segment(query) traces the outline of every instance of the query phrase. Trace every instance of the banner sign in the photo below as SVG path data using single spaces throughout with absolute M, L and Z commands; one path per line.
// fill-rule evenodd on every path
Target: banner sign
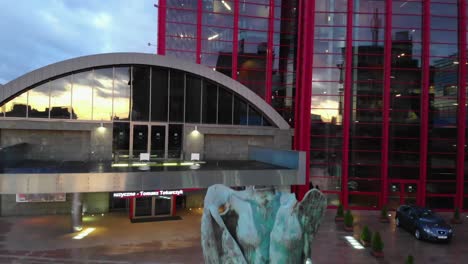
M 137 198 L 141 197 L 160 196 L 183 195 L 184 194 L 183 190 L 170 190 L 172 191 L 164 190 L 161 190 L 157 191 L 150 191 L 130 192 L 119 192 L 113 193 L 113 197 L 116 198 Z
M 66 194 L 64 193 L 52 193 L 50 194 L 16 194 L 16 202 L 20 203 L 33 202 L 65 202 L 66 200 Z

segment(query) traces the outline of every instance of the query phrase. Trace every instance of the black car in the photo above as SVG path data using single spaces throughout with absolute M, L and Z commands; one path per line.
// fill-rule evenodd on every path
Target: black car
M 444 220 L 433 212 L 427 208 L 423 208 L 411 205 L 402 205 L 397 209 L 395 217 L 395 222 L 397 227 L 403 227 L 412 232 L 417 239 L 424 239 L 434 241 L 450 241 L 453 235 L 453 230 L 450 225 L 446 224 Z

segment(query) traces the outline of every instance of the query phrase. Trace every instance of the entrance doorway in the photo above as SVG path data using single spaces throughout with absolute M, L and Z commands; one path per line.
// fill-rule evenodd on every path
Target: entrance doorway
M 130 123 L 130 156 L 135 159 L 138 159 L 141 153 L 150 153 L 150 159 L 166 159 L 168 154 L 168 124 L 148 123 Z
M 419 186 L 417 181 L 391 181 L 389 184 L 389 195 L 388 200 L 389 198 L 388 206 L 390 210 L 395 210 L 401 205 L 406 204 L 410 204 L 415 205 L 417 202 L 417 194 Z

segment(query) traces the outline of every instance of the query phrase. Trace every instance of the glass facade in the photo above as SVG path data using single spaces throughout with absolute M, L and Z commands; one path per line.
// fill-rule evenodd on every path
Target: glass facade
M 117 133 L 127 133 L 124 123 L 133 122 L 139 122 L 188 123 L 203 123 L 229 125 L 271 126 L 264 116 L 260 113 L 244 99 L 218 84 L 182 71 L 165 69 L 151 66 L 137 65 L 139 66 L 113 67 L 92 69 L 51 80 L 22 93 L 7 101 L 0 106 L 0 118 L 17 118 L 72 119 L 88 121 L 112 121 L 120 123 Z M 114 142 L 118 149 L 126 145 L 125 141 Z M 234 113 L 239 104 L 244 106 L 238 113 Z
M 159 16 L 166 18 L 159 25 L 159 32 L 165 32 L 158 38 L 158 53 L 162 55 L 170 55 L 207 66 L 239 81 L 268 102 L 292 125 L 294 125 L 294 108 L 296 80 L 296 72 L 297 12 L 298 0 L 262 0 L 250 1 L 228 0 L 196 0 L 190 1 L 160 0 L 159 9 Z
M 458 136 L 466 127 L 460 109 L 466 106 L 466 95 L 460 99 L 461 88 L 465 95 L 467 81 L 459 79 L 460 66 L 466 64 L 466 39 L 461 42 L 459 36 L 466 38 L 465 10 L 459 9 L 466 6 L 465 1 L 414 0 L 410 1 L 331 0 L 327 1 L 315 1 L 315 12 L 313 16 L 314 26 L 311 112 L 310 177 L 312 183 L 334 198 L 329 199 L 329 204 L 336 205 L 339 201 L 353 208 L 377 208 L 386 205 L 394 208 L 404 201 L 441 209 L 450 209 L 463 206 L 463 183 L 460 176 L 466 175 L 463 162 L 459 162 L 460 155 L 465 156 L 466 144 Z M 340 157 L 348 157 L 343 162 Z
M 310 181 L 326 193 L 330 205 L 342 204 L 356 208 L 378 208 L 384 205 L 394 207 L 404 201 L 425 205 L 438 209 L 468 208 L 468 163 L 466 143 L 468 139 L 466 107 L 467 23 L 467 0 L 363 0 L 283 1 L 279 0 L 215 1 L 211 0 L 183 1 L 167 1 L 167 13 L 175 16 L 158 27 L 165 30 L 167 38 L 159 38 L 160 54 L 173 53 L 172 46 L 180 44 L 177 55 L 211 67 L 245 84 L 274 107 L 296 128 L 295 136 L 306 145 L 294 144 L 296 149 L 310 151 Z M 255 115 L 248 107 L 233 99 L 233 123 L 255 122 Z M 171 27 L 172 20 L 178 20 L 179 24 L 190 24 L 197 43 L 187 48 L 181 47 L 188 41 L 180 28 Z M 300 105 L 295 102 L 310 94 L 310 115 L 307 103 Z M 295 81 L 310 75 L 312 81 L 301 83 Z M 248 113 L 247 121 L 238 118 L 237 113 Z M 203 115 L 203 119 L 220 121 L 218 117 Z M 217 92 L 218 99 L 225 101 L 224 94 Z M 187 57 L 181 51 L 194 54 Z M 202 90 L 211 89 L 205 83 Z M 185 9 L 180 14 L 175 9 Z M 293 120 L 294 112 L 299 120 Z

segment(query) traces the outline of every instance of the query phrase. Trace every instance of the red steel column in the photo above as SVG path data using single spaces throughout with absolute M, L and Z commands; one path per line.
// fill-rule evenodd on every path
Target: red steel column
M 392 56 L 392 1 L 386 1 L 386 11 L 385 30 L 384 59 L 384 78 L 383 101 L 383 113 L 382 119 L 383 121 L 382 132 L 381 173 L 381 182 L 382 186 L 381 197 L 381 206 L 387 205 L 388 199 L 388 170 L 389 148 L 389 128 L 390 116 L 389 112 L 390 107 L 391 87 L 391 78 Z
M 430 1 L 428 0 L 423 1 L 423 34 L 422 67 L 422 76 L 421 99 L 421 112 L 420 135 L 420 183 L 418 193 L 419 205 L 425 206 L 426 189 L 427 169 L 428 147 L 427 146 L 428 142 L 429 102 L 430 70 L 429 66 L 430 62 L 430 12 Z
M 161 0 L 159 1 L 158 12 L 158 29 L 157 50 L 157 54 L 160 55 L 165 55 L 166 47 L 166 12 L 167 14 L 166 0 Z
M 458 12 L 459 19 L 458 27 L 459 37 L 458 59 L 459 61 L 458 100 L 457 133 L 457 187 L 455 207 L 463 208 L 464 184 L 464 173 L 465 147 L 466 111 L 466 80 L 467 82 L 466 73 L 467 73 L 466 68 L 467 59 L 466 54 L 466 29 L 467 31 L 466 22 L 466 0 L 459 0 L 459 14 Z
M 301 23 L 300 32 L 302 35 L 301 42 L 297 42 L 302 46 L 298 57 L 301 62 L 298 72 L 300 80 L 296 94 L 296 104 L 295 137 L 295 149 L 306 152 L 305 184 L 303 185 L 296 186 L 296 195 L 298 200 L 302 200 L 304 196 L 309 190 L 310 174 L 310 121 L 312 73 L 313 53 L 313 46 L 315 5 L 314 1 L 305 0 L 300 5 L 303 17 L 299 17 Z
M 348 207 L 348 187 L 349 153 L 350 125 L 351 104 L 352 84 L 352 62 L 353 46 L 352 37 L 353 13 L 354 9 L 353 0 L 348 0 L 347 7 L 347 23 L 346 34 L 345 57 L 345 71 L 344 94 L 343 119 L 343 125 L 342 168 L 342 196 L 341 201 L 344 208 L 347 209 Z
M 201 63 L 201 57 L 202 35 L 202 11 L 203 7 L 202 4 L 202 0 L 198 0 L 197 7 L 197 22 L 196 49 L 196 63 L 199 64 Z
M 268 32 L 267 47 L 266 70 L 265 78 L 266 76 L 265 85 L 265 101 L 269 104 L 271 104 L 272 92 L 272 81 L 273 59 L 273 53 L 274 49 L 273 45 L 274 37 L 274 18 L 275 0 L 270 0 L 269 3 L 270 7 L 269 11 Z
M 234 23 L 233 32 L 233 39 L 232 60 L 232 69 L 231 73 L 232 75 L 232 79 L 237 80 L 238 78 L 237 71 L 238 73 L 238 55 L 239 41 L 238 37 L 239 33 L 239 0 L 234 0 L 234 13 L 233 20 L 234 18 L 233 25 Z

